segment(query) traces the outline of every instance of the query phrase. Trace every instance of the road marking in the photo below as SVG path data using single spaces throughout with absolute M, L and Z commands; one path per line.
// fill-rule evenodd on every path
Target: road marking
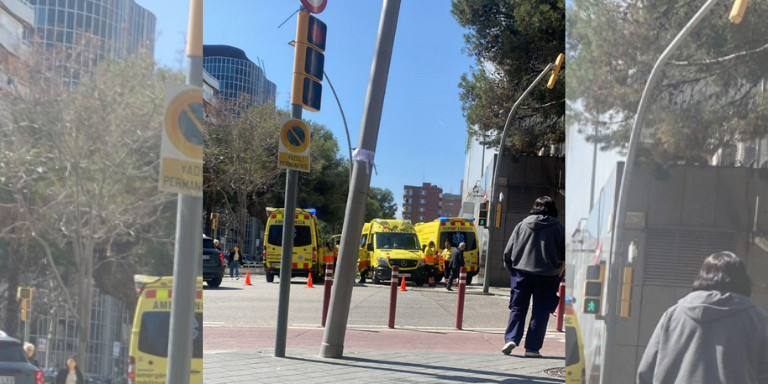
M 220 327 L 224 326 L 224 322 L 208 322 L 204 321 L 203 324 L 204 327 Z

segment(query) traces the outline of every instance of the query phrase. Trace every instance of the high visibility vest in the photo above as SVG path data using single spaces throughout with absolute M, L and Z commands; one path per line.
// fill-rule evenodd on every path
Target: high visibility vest
M 426 264 L 433 265 L 437 262 L 437 252 L 435 248 L 429 248 L 429 247 L 425 249 L 425 256 L 424 260 Z

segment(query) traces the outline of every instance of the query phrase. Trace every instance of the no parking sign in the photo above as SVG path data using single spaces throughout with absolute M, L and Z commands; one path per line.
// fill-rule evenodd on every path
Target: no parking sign
M 159 183 L 159 189 L 163 191 L 182 193 L 194 196 L 202 196 L 203 120 L 202 88 L 178 84 L 166 84 L 166 108 L 161 149 L 161 159 Z
M 310 142 L 310 133 L 306 123 L 298 119 L 290 119 L 283 124 L 281 130 L 279 144 L 278 167 L 306 172 L 310 172 L 310 154 L 309 150 Z

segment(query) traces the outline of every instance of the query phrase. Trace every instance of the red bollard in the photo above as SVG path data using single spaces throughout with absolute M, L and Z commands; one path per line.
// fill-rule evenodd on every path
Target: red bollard
M 559 304 L 557 308 L 556 315 L 556 330 L 559 332 L 563 332 L 563 328 L 565 299 L 565 279 L 563 279 L 560 284 L 558 293 L 559 299 Z
M 466 289 L 466 284 L 467 272 L 465 267 L 461 267 L 460 270 L 458 286 L 458 299 L 456 321 L 456 329 L 461 330 L 462 328 L 463 319 L 464 301 Z
M 324 295 L 323 301 L 322 318 L 322 326 L 325 327 L 330 298 L 331 296 L 331 290 L 333 282 L 333 265 L 330 263 L 326 263 L 325 272 Z
M 389 313 L 388 328 L 394 329 L 396 309 L 397 292 L 398 286 L 397 282 L 399 275 L 399 266 L 393 266 L 391 276 L 390 302 L 389 309 Z

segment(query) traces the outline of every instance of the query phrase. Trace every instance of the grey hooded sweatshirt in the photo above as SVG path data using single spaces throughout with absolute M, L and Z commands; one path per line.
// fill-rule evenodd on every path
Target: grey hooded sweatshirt
M 565 232 L 563 224 L 556 218 L 550 216 L 536 215 L 530 215 L 518 224 L 514 229 L 507 243 L 503 256 L 505 265 L 510 272 L 514 269 L 540 275 L 553 276 L 558 274 L 565 259 Z
M 640 363 L 637 376 L 637 383 L 686 383 L 709 384 L 733 383 L 744 384 L 768 383 L 768 315 L 748 297 L 737 294 L 714 291 L 694 291 L 680 300 L 663 314 L 651 338 Z

